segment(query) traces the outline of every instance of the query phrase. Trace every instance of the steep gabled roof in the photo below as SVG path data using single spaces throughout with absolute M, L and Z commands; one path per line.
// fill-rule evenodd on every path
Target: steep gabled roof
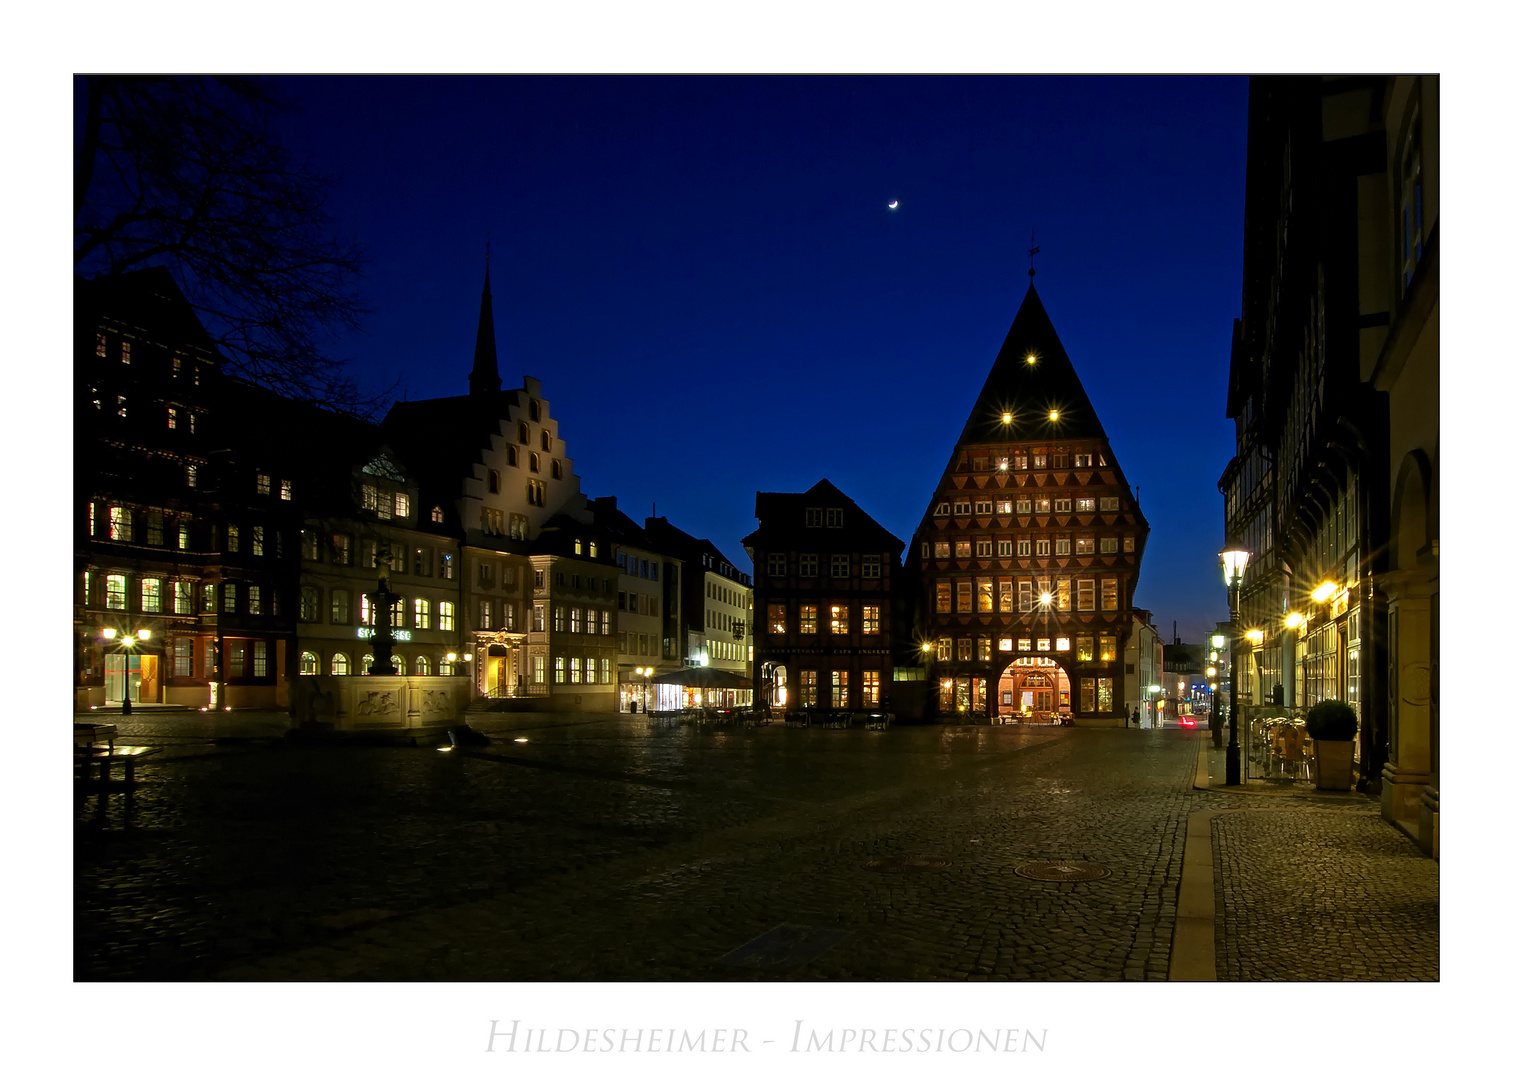
M 1106 438 L 1104 430 L 1032 283 L 1015 317 L 956 445 L 1048 439 Z M 1006 426 L 1002 418 L 1006 412 L 1013 418 Z M 1049 417 L 1053 409 L 1058 415 L 1053 422 Z
M 145 269 L 91 279 L 75 278 L 76 316 L 84 320 L 94 316 L 104 316 L 133 327 L 148 337 L 164 343 L 200 348 L 220 359 L 216 345 L 167 268 L 155 265 Z
M 905 544 L 879 524 L 827 479 L 822 479 L 804 493 L 756 492 L 755 516 L 759 519 L 759 528 L 741 541 L 745 547 L 781 548 L 800 539 L 812 537 L 814 532 L 806 524 L 805 509 L 837 507 L 845 510 L 843 527 L 837 533 L 845 535 L 849 542 L 866 542 L 898 555 Z
M 518 403 L 518 392 L 512 390 L 395 403 L 380 426 L 384 437 L 416 473 L 425 487 L 435 488 L 438 497 L 453 498 L 460 494 L 464 480 L 471 475 L 471 465 L 482 460 L 482 452 L 501 431 L 501 423 L 508 419 L 510 408 Z

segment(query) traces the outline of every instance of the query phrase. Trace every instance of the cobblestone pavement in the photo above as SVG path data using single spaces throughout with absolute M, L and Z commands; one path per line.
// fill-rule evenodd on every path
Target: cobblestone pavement
M 328 979 L 379 980 L 1147 980 L 1167 977 L 1187 816 L 1194 811 L 1278 801 L 1192 789 L 1199 732 L 942 726 L 873 732 L 773 727 L 700 731 L 623 717 L 525 729 L 494 728 L 490 746 L 464 753 L 404 747 L 302 745 L 288 740 L 180 732 L 162 717 L 135 739 L 174 747 L 143 762 L 129 818 L 123 793 L 112 793 L 102 826 L 91 798 L 76 811 L 76 979 Z M 1271 978 L 1274 966 L 1249 967 L 1251 949 L 1272 944 L 1251 929 L 1248 903 L 1225 927 L 1220 978 Z M 1013 873 L 1020 863 L 1057 860 L 1091 861 L 1110 871 L 1101 881 L 1043 883 Z M 1279 977 L 1384 978 L 1374 961 L 1361 973 L 1318 974 L 1309 966 Z M 871 860 L 936 860 L 895 874 L 866 866 Z M 739 949 L 781 926 L 786 946 Z M 1372 824 L 1365 799 L 1352 818 L 1336 809 L 1330 819 Z M 1272 824 L 1235 844 L 1270 846 Z M 1344 875 L 1352 882 L 1369 867 L 1350 864 Z M 1259 815 L 1220 815 L 1226 826 Z
M 1220 980 L 1439 980 L 1439 864 L 1421 853 L 1413 841 L 1382 820 L 1374 804 L 1344 808 L 1283 812 L 1270 809 L 1221 814 L 1212 821 L 1216 873 L 1216 963 Z

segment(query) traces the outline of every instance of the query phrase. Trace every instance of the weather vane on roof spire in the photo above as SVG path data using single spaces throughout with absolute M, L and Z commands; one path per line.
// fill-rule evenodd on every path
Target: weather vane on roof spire
M 1029 275 L 1033 286 L 1033 278 L 1036 272 L 1033 266 L 1033 257 L 1040 251 L 1040 247 L 1035 244 L 1034 229 L 1032 228 L 1031 248 L 1029 251 L 1030 266 Z

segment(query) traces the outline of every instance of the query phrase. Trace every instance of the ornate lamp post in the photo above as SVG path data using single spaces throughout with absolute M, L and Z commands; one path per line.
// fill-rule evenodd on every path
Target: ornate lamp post
M 137 646 L 139 642 L 145 642 L 151 638 L 151 630 L 141 629 L 132 634 L 122 634 L 120 646 L 124 660 L 123 681 L 122 715 L 127 716 L 131 715 L 130 683 L 130 651 Z M 106 641 L 115 641 L 118 633 L 115 627 L 104 627 L 101 632 Z
M 1234 627 L 1239 621 L 1238 603 L 1240 586 L 1250 554 L 1247 550 L 1232 547 L 1219 555 L 1228 592 L 1229 616 L 1231 625 L 1228 640 L 1230 652 L 1230 723 L 1229 738 L 1226 750 L 1226 785 L 1233 786 L 1241 783 L 1241 765 L 1237 731 L 1236 682 L 1234 675 Z

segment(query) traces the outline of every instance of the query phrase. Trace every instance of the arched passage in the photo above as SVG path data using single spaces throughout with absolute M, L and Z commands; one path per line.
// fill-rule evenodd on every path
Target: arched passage
M 1033 722 L 1052 722 L 1061 715 L 1070 714 L 1072 705 L 1070 677 L 1057 661 L 1049 657 L 1020 657 L 1005 667 L 998 677 L 995 699 L 996 713 L 1001 718 Z

